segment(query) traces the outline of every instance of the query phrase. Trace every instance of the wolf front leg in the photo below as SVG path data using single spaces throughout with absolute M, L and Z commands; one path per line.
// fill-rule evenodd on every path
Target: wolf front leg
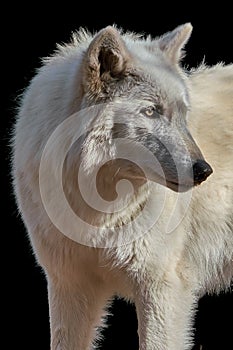
M 155 280 L 151 274 L 144 274 L 142 279 L 137 284 L 135 292 L 135 301 L 137 312 L 138 321 L 139 347 L 140 350 L 186 350 L 191 349 L 192 343 L 192 318 L 196 299 L 186 281 L 181 278 L 174 271 L 165 275 L 163 279 Z
M 51 350 L 89 350 L 94 348 L 94 344 L 98 337 L 97 328 L 101 326 L 105 313 L 104 309 L 107 302 L 107 298 L 103 291 L 104 287 L 102 285 L 102 291 L 96 284 L 94 289 L 87 283 L 80 285 L 74 284 L 67 284 L 67 282 L 59 281 L 49 278 L 48 283 L 49 308 L 50 312 L 51 345 Z

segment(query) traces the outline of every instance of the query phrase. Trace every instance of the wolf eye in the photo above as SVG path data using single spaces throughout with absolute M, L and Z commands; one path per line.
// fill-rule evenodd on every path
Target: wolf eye
M 150 108 L 151 109 L 146 109 L 145 112 L 146 115 L 150 117 L 152 117 L 154 113 L 154 109 Z
M 159 110 L 154 107 L 155 106 L 149 106 L 151 107 L 146 107 L 141 110 L 142 113 L 146 116 L 151 118 L 155 118 L 160 116 Z

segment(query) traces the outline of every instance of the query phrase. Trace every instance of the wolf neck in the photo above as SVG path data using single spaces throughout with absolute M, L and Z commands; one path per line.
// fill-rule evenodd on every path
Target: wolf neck
M 123 159 L 116 159 L 107 162 L 100 168 L 97 174 L 96 179 L 96 185 L 98 192 L 103 199 L 110 202 L 115 201 L 119 195 L 123 200 L 131 195 L 136 195 L 140 190 L 140 189 L 146 182 L 144 174 L 137 169 L 137 171 L 135 170 L 135 166 L 127 160 Z
M 144 185 L 140 186 L 134 191 L 128 191 L 130 185 L 127 180 L 123 179 L 117 185 L 118 189 L 117 194 L 118 196 L 109 206 L 111 213 L 103 216 L 101 221 L 103 226 L 112 228 L 116 227 L 120 227 L 133 221 L 142 211 L 149 196 L 150 192 L 148 184 L 146 182 Z M 133 187 L 131 183 L 132 188 Z
M 67 160 L 63 169 L 64 173 L 63 180 L 64 178 L 63 188 L 67 199 L 70 206 L 79 218 L 91 225 L 101 228 L 110 227 L 112 228 L 121 226 L 126 222 L 133 219 L 140 211 L 147 199 L 150 192 L 148 184 L 143 178 L 134 174 L 128 169 L 128 173 L 125 173 L 126 168 L 121 168 L 122 162 L 109 161 L 96 171 L 84 172 L 80 171 L 81 165 L 77 162 L 70 164 Z M 73 174 L 78 174 L 78 178 L 73 176 Z
M 148 183 L 139 172 L 135 173 L 132 166 L 128 164 L 125 160 L 113 160 L 101 167 L 95 177 L 92 177 L 92 183 L 95 182 L 92 187 L 96 187 L 96 194 L 102 199 L 104 204 L 102 208 L 100 207 L 101 214 L 100 221 L 101 226 L 114 228 L 115 226 L 119 227 L 132 220 L 133 220 L 142 209 L 150 193 Z

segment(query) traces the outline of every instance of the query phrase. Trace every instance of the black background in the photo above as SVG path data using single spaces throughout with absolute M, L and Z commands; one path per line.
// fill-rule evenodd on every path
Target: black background
M 187 53 L 184 63 L 190 67 L 199 65 L 205 57 L 206 64 L 211 65 L 221 61 L 228 63 L 232 62 L 232 31 L 231 9 L 222 3 L 218 4 L 218 9 L 213 8 L 204 8 L 195 2 L 184 7 L 176 5 L 149 3 L 144 1 L 140 6 L 136 4 L 126 11 L 124 4 L 117 3 L 101 4 L 84 4 L 82 10 L 79 4 L 73 4 L 66 2 L 61 5 L 55 4 L 48 8 L 47 4 L 42 2 L 29 5 L 19 5 L 9 4 L 1 12 L 1 59 L 2 63 L 1 82 L 1 90 L 3 94 L 1 120 L 1 188 L 2 235 L 1 256 L 2 260 L 1 283 L 3 293 L 1 318 L 5 327 L 2 342 L 6 341 L 6 349 L 43 350 L 49 349 L 49 327 L 46 282 L 40 268 L 36 266 L 35 260 L 27 239 L 25 229 L 17 214 L 10 182 L 9 166 L 10 154 L 9 144 L 10 132 L 14 117 L 17 97 L 26 86 L 33 75 L 35 70 L 40 64 L 40 58 L 53 52 L 56 42 L 60 43 L 69 40 L 71 32 L 82 26 L 91 31 L 95 31 L 114 23 L 127 30 L 149 34 L 157 36 L 183 23 L 190 21 L 194 28 L 192 36 L 186 47 Z M 200 300 L 195 326 L 196 349 L 200 349 L 200 343 L 203 350 L 223 349 L 228 350 L 233 348 L 232 332 L 233 302 L 232 294 L 228 292 L 217 296 L 206 296 Z M 113 315 L 108 320 L 109 328 L 104 331 L 104 339 L 101 349 L 108 349 L 137 350 L 137 323 L 134 307 L 119 300 L 113 304 L 112 310 Z

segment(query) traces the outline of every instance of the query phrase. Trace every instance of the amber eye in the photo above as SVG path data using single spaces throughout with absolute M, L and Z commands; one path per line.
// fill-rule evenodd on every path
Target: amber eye
M 155 118 L 160 116 L 159 112 L 156 110 L 154 106 L 150 106 L 150 107 L 143 108 L 141 111 L 144 115 L 151 118 Z
M 155 111 L 151 108 L 152 109 L 147 109 L 145 110 L 145 114 L 150 117 L 153 116 L 154 112 Z

